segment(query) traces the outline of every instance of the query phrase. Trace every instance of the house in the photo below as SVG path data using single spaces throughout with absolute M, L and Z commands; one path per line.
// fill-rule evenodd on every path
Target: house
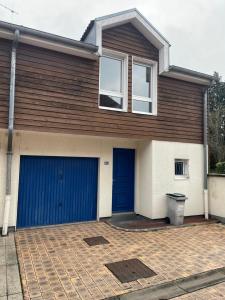
M 207 212 L 207 197 L 204 197 L 204 174 L 206 158 L 206 139 L 204 133 L 204 113 L 208 87 L 212 76 L 175 66 L 169 66 L 169 56 L 170 44 L 136 9 L 126 11 L 98 18 L 90 22 L 80 41 L 77 41 L 9 23 L 0 22 L 0 225 L 5 235 L 9 227 L 27 227 L 96 220 L 121 212 L 134 212 L 153 219 L 163 218 L 167 216 L 166 192 L 179 192 L 187 195 L 185 215 L 201 215 Z

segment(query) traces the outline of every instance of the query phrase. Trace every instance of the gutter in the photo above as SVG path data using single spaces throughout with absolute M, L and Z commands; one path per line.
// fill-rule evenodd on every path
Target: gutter
M 8 126 L 8 141 L 7 150 L 6 173 L 6 190 L 5 203 L 3 217 L 3 224 L 2 235 L 5 236 L 8 234 L 8 227 L 10 207 L 11 197 L 11 176 L 12 168 L 13 146 L 13 140 L 14 122 L 14 118 L 15 96 L 15 87 L 16 65 L 16 54 L 19 37 L 20 33 L 18 29 L 16 29 L 14 35 L 13 44 L 12 42 L 11 63 L 10 82 L 9 103 Z
M 204 157 L 204 209 L 205 219 L 208 219 L 209 217 L 209 212 L 208 193 L 208 89 L 205 89 L 204 92 L 204 120 L 203 118 L 204 134 Z
M 160 74 L 161 75 L 168 77 L 186 81 L 207 86 L 209 86 L 211 83 L 213 79 L 213 76 L 196 71 L 173 65 L 170 65 L 168 71 L 165 71 Z
M 69 54 L 91 59 L 96 61 L 98 58 L 97 53 L 99 48 L 95 45 L 78 41 L 72 39 L 49 33 L 33 29 L 19 25 L 9 23 L 0 21 L 0 37 L 8 39 L 13 40 L 14 36 L 14 33 L 17 29 L 20 33 L 20 42 L 23 43 L 52 50 Z

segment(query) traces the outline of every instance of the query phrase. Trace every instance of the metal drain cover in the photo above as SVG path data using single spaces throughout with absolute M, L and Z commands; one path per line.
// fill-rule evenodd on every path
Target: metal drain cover
M 105 266 L 119 279 L 121 283 L 125 283 L 137 280 L 137 279 L 151 277 L 157 274 L 139 260 L 137 259 L 128 259 L 130 260 L 125 260 L 107 264 Z
M 109 244 L 109 241 L 107 240 L 102 236 L 98 236 L 94 237 L 86 238 L 82 239 L 90 246 L 93 246 L 105 244 Z

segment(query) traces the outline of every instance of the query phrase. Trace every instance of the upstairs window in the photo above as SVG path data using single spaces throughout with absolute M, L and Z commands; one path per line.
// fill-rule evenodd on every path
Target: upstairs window
M 157 63 L 148 61 L 144 59 L 143 60 L 139 58 L 134 58 L 133 62 L 132 81 L 132 110 L 134 113 L 149 114 L 157 114 Z
M 123 55 L 113 51 L 104 51 L 103 55 L 100 59 L 100 89 L 99 104 L 100 108 L 104 108 L 108 109 L 125 111 L 127 108 L 127 58 Z

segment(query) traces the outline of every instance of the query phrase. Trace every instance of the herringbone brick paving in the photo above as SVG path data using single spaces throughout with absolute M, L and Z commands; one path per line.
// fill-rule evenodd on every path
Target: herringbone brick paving
M 102 222 L 77 224 L 36 229 L 19 230 L 16 234 L 16 242 L 23 288 L 25 299 L 99 299 L 135 290 L 179 278 L 225 266 L 225 226 L 218 224 L 203 225 L 159 231 L 139 232 L 128 232 L 117 230 Z M 156 276 L 122 284 L 105 266 L 104 264 L 132 258 L 138 258 L 156 273 Z M 111 243 L 91 247 L 84 242 L 84 238 L 101 235 Z M 197 298 L 179 298 L 183 299 L 199 299 Z

